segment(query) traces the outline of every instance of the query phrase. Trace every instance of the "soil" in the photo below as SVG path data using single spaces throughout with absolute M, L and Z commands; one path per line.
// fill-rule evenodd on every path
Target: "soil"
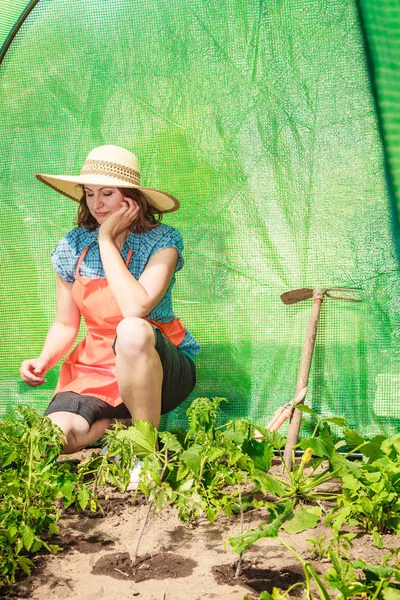
M 251 600 L 257 600 L 262 590 L 271 592 L 274 586 L 284 590 L 298 581 L 304 581 L 300 563 L 275 539 L 261 539 L 245 553 L 240 575 L 236 579 L 235 574 L 238 558 L 231 549 L 227 538 L 240 532 L 240 519 L 220 516 L 213 525 L 204 519 L 192 528 L 185 527 L 179 521 L 174 508 L 167 508 L 149 518 L 141 543 L 136 565 L 131 562 L 140 528 L 146 517 L 147 505 L 141 494 L 109 492 L 102 502 L 103 514 L 88 511 L 78 514 L 71 510 L 66 511 L 60 523 L 61 538 L 52 540 L 64 548 L 63 552 L 53 555 L 43 554 L 34 557 L 35 571 L 31 577 L 23 577 L 7 596 L 8 600 L 20 600 L 26 598 L 33 600 L 124 600 L 136 598 L 143 600 L 243 600 L 246 595 Z M 353 547 L 350 551 L 351 558 L 362 558 L 367 562 L 378 563 L 389 547 L 399 547 L 399 538 L 391 535 L 383 535 L 384 549 L 373 548 L 370 536 L 359 534 L 353 541 Z M 318 525 L 315 529 L 289 536 L 283 532 L 281 537 L 305 559 L 311 559 L 309 538 L 319 538 L 328 531 L 324 525 Z M 244 515 L 244 528 L 254 528 L 265 520 L 265 511 L 254 511 Z M 325 561 L 312 560 L 317 572 L 323 574 L 329 566 Z M 290 598 L 303 598 L 304 594 L 301 588 L 296 588 Z
M 136 564 L 133 563 L 129 553 L 121 553 L 111 554 L 101 557 L 95 564 L 92 569 L 92 573 L 99 575 L 107 575 L 119 579 L 130 579 L 136 582 L 143 581 L 149 579 L 173 579 L 191 576 L 195 567 L 197 566 L 197 562 L 192 559 L 180 555 L 168 554 L 159 554 L 153 555 L 149 554 L 136 560 Z

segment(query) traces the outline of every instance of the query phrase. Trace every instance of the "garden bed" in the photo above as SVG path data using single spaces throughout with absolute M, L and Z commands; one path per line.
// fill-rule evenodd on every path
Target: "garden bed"
M 258 427 L 263 439 L 255 440 L 255 425 L 245 420 L 232 421 L 221 427 L 215 426 L 221 398 L 196 400 L 188 411 L 190 431 L 158 433 L 149 422 L 137 421 L 128 429 L 118 426 L 105 435 L 106 450 L 100 454 L 97 450 L 84 451 L 78 460 L 59 461 L 62 442 L 58 428 L 31 409 L 23 408 L 0 423 L 0 490 L 0 551 L 1 596 L 13 600 L 24 598 L 82 600 L 141 598 L 148 600 L 212 599 L 285 600 L 298 597 L 304 600 L 400 600 L 400 507 L 400 434 L 387 438 L 379 435 L 366 441 L 337 417 L 322 418 L 305 406 L 316 421 L 312 436 L 301 440 L 296 449 L 303 453 L 288 470 L 283 459 L 284 438 L 278 433 Z M 136 455 L 144 459 L 140 491 L 124 493 L 129 480 L 127 465 L 133 465 Z M 343 428 L 343 440 L 334 440 L 329 423 Z M 362 460 L 352 461 L 350 447 L 362 453 Z
M 57 541 L 65 550 L 54 555 L 41 555 L 34 558 L 35 570 L 30 578 L 24 576 L 15 586 L 8 598 L 12 600 L 27 598 L 34 600 L 52 599 L 75 600 L 124 600 L 131 598 L 150 600 L 182 600 L 219 599 L 242 600 L 246 595 L 252 600 L 258 599 L 264 589 L 271 593 L 273 588 L 287 589 L 296 582 L 305 580 L 301 565 L 275 538 L 261 539 L 246 552 L 241 573 L 236 580 L 235 575 L 238 556 L 232 552 L 227 539 L 240 531 L 239 516 L 229 519 L 222 515 L 212 524 L 202 518 L 194 528 L 184 527 L 178 519 L 176 509 L 169 507 L 149 519 L 143 537 L 136 569 L 130 568 L 129 557 L 147 512 L 147 503 L 140 493 L 135 499 L 133 493 L 122 494 L 110 491 L 102 502 L 104 514 L 87 511 L 79 514 L 69 508 L 60 521 L 61 535 Z M 360 533 L 352 540 L 353 546 L 349 552 L 352 559 L 362 558 L 369 563 L 378 564 L 388 548 L 399 547 L 399 536 L 383 535 L 384 549 L 373 547 L 370 535 Z M 331 534 L 331 530 L 320 523 L 315 529 L 292 535 L 282 533 L 282 537 L 305 559 L 310 559 L 318 573 L 324 573 L 328 566 L 327 560 L 311 560 L 311 546 L 307 539 Z M 265 520 L 265 511 L 254 511 L 244 515 L 245 528 L 255 528 Z M 290 598 L 304 598 L 304 591 L 294 591 Z M 280 466 L 273 466 L 272 470 L 280 471 Z

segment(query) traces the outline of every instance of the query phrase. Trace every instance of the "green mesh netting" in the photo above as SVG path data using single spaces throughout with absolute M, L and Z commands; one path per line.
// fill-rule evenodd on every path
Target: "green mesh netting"
M 0 49 L 12 32 L 19 18 L 23 13 L 28 4 L 26 0 L 1 0 L 0 13 Z
M 399 0 L 385 0 L 379 3 L 374 3 L 367 0 L 358 0 L 360 8 L 362 25 L 365 31 L 366 47 L 371 68 L 372 82 L 376 97 L 385 148 L 388 159 L 390 172 L 390 187 L 393 188 L 395 203 L 397 197 L 397 208 L 400 208 L 400 77 L 400 5 Z
M 44 410 L 55 386 L 58 368 L 49 373 L 47 385 L 32 390 L 18 380 L 20 360 L 37 355 L 54 313 L 55 277 L 48 257 L 56 242 L 73 226 L 76 205 L 34 180 L 34 173 L 78 173 L 89 149 L 108 142 L 132 149 L 141 159 L 143 184 L 168 190 L 182 200 L 182 209 L 165 220 L 180 229 L 186 242 L 186 266 L 175 289 L 175 311 L 201 342 L 202 352 L 198 359 L 198 382 L 194 395 L 226 396 L 223 418 L 246 416 L 266 423 L 278 406 L 292 398 L 306 323 L 311 308 L 310 301 L 290 307 L 282 305 L 279 294 L 292 288 L 321 286 L 360 287 L 365 301 L 359 304 L 328 300 L 323 305 L 307 401 L 324 414 L 340 414 L 366 434 L 395 431 L 400 421 L 399 293 L 398 266 L 392 233 L 393 219 L 384 173 L 384 157 L 357 7 L 353 0 L 229 1 L 142 0 L 88 1 L 41 0 L 16 35 L 0 67 L 1 209 L 1 322 L 0 409 L 4 413 L 17 402 L 28 402 Z M 183 424 L 186 404 L 163 420 L 164 428 Z

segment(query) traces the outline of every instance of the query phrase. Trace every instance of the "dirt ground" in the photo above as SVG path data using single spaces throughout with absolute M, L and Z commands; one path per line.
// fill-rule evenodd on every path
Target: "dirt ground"
M 152 516 L 148 521 L 141 544 L 136 568 L 132 570 L 130 561 L 147 509 L 146 501 L 139 493 L 135 499 L 133 492 L 124 494 L 112 493 L 104 502 L 105 517 L 86 512 L 79 515 L 69 509 L 60 522 L 62 534 L 59 543 L 65 550 L 57 555 L 42 555 L 34 559 L 37 566 L 32 577 L 22 579 L 8 598 L 12 600 L 27 598 L 34 600 L 124 600 L 137 598 L 143 600 L 217 600 L 221 599 L 242 600 L 246 595 L 252 600 L 258 599 L 261 591 L 279 587 L 284 590 L 297 581 L 303 580 L 301 565 L 276 539 L 261 539 L 245 553 L 242 575 L 237 579 L 233 578 L 238 558 L 231 549 L 227 538 L 240 532 L 239 518 L 228 519 L 221 515 L 213 525 L 204 519 L 191 530 L 180 523 L 173 508 L 167 508 L 161 514 Z M 360 534 L 353 542 L 351 557 L 377 563 L 388 547 L 399 547 L 399 537 L 384 535 L 385 549 L 379 550 L 373 547 L 369 536 Z M 326 527 L 320 525 L 316 528 L 294 536 L 282 533 L 282 537 L 304 558 L 310 558 L 310 545 L 307 538 L 318 538 L 326 532 Z M 256 528 L 263 520 L 263 511 L 245 514 L 245 528 Z M 327 566 L 325 562 L 313 561 L 318 573 L 323 573 Z M 299 590 L 298 597 L 303 597 Z

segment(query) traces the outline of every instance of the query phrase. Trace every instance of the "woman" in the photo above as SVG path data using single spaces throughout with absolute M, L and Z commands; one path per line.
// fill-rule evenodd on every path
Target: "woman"
M 188 397 L 195 385 L 194 355 L 200 351 L 198 343 L 173 312 L 171 294 L 176 272 L 182 268 L 182 238 L 176 229 L 160 223 L 162 213 L 176 211 L 180 204 L 174 197 L 162 191 L 140 186 L 139 162 L 131 152 L 116 146 L 106 145 L 89 152 L 79 177 L 38 175 L 38 179 L 64 195 L 79 202 L 77 227 L 68 233 L 55 248 L 52 259 L 57 275 L 57 309 L 55 321 L 50 328 L 39 357 L 23 361 L 20 371 L 23 380 L 32 387 L 43 385 L 45 373 L 69 351 L 77 337 L 81 315 L 85 320 L 88 333 L 64 361 L 54 396 L 45 414 L 64 431 L 65 438 L 65 453 L 74 453 L 101 437 L 114 419 L 132 418 L 150 421 L 158 428 L 161 414 L 171 411 Z

